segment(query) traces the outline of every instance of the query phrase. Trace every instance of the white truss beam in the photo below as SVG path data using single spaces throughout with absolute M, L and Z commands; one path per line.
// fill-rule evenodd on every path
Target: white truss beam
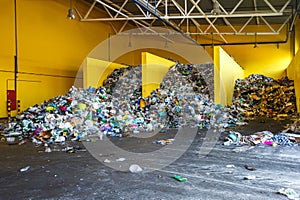
M 226 7 L 223 0 L 211 0 L 213 4 L 217 4 L 219 11 L 218 13 L 212 12 L 208 12 L 207 9 L 201 8 L 200 4 L 201 0 L 158 0 L 154 1 L 144 0 L 137 0 L 140 4 L 134 4 L 133 0 L 115 1 L 117 0 L 94 0 L 85 14 L 79 13 L 79 11 L 75 8 L 82 22 L 91 21 L 95 21 L 110 22 L 115 32 L 118 34 L 125 30 L 126 27 L 135 25 L 139 28 L 146 28 L 146 33 L 159 34 L 152 29 L 152 27 L 157 26 L 158 18 L 182 33 L 188 36 L 195 35 L 217 35 L 226 43 L 225 35 L 252 35 L 255 33 L 258 35 L 278 35 L 288 23 L 293 15 L 293 11 L 289 6 L 293 0 L 287 0 L 279 7 L 277 2 L 276 6 L 269 0 L 259 0 L 268 6 L 263 9 L 258 9 L 257 0 L 239 0 L 230 8 Z M 269 31 L 262 32 L 260 31 L 247 32 L 245 28 L 251 25 L 254 18 L 257 26 L 262 24 L 262 23 L 268 27 Z M 99 7 L 103 7 L 108 17 L 95 18 L 90 15 L 94 9 L 99 9 Z M 279 28 L 275 30 L 269 20 L 273 17 L 281 17 L 283 22 L 281 23 Z M 231 31 L 220 31 L 218 27 L 221 18 L 223 25 L 230 27 Z M 246 2 L 252 2 L 253 6 L 247 10 L 240 8 L 243 3 L 244 6 Z M 236 18 L 241 18 L 245 19 L 243 23 L 237 26 L 232 23 Z M 114 27 L 119 27 L 121 26 L 114 26 L 114 22 L 123 22 L 123 24 L 118 30 Z M 161 35 L 168 40 L 168 36 Z M 201 22 L 205 20 L 205 25 Z M 162 26 L 160 22 L 158 26 Z M 184 30 L 180 29 L 184 26 Z M 146 34 L 144 30 L 142 34 Z
M 254 9 L 257 13 L 257 1 L 255 0 L 253 0 L 254 8 Z M 259 25 L 260 24 L 259 17 L 256 17 L 256 24 Z
M 243 1 L 244 0 L 240 0 L 235 6 L 230 13 L 231 16 L 237 9 Z
M 205 18 L 206 20 L 212 27 L 216 32 L 218 34 L 219 34 L 222 39 L 225 43 L 227 43 L 226 39 L 222 36 L 224 35 L 221 35 L 219 31 L 216 27 L 210 20 L 207 16 Z M 202 15 L 206 15 L 205 14 L 202 10 L 199 5 L 196 4 L 194 0 L 190 0 L 196 7 L 196 8 Z
M 284 14 L 280 13 L 266 13 L 258 12 L 250 14 L 245 12 L 241 12 L 238 14 L 233 14 L 229 16 L 227 15 L 216 15 L 218 16 L 212 15 L 197 15 L 177 16 L 163 16 L 159 18 L 163 19 L 167 20 L 167 19 L 171 20 L 188 19 L 203 19 L 210 18 L 208 19 L 221 18 L 239 18 L 258 17 L 270 17 L 281 16 Z M 155 16 L 151 16 L 147 17 L 143 16 L 126 16 L 128 17 L 109 18 L 97 18 L 85 19 L 88 21 L 114 21 L 133 20 L 151 20 L 156 18 Z
M 277 13 L 277 11 L 273 6 L 268 0 L 264 0 L 264 2 L 270 7 L 268 8 L 272 8 L 270 9 L 275 13 Z

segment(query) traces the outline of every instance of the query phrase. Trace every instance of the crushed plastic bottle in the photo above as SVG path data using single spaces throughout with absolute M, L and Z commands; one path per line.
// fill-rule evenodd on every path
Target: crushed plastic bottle
M 20 169 L 20 172 L 25 172 L 29 170 L 30 168 L 30 166 L 26 166 L 26 167 Z
M 295 190 L 290 188 L 282 188 L 278 190 L 278 194 L 282 194 L 288 197 L 288 199 L 295 200 L 299 200 L 300 197 L 299 194 L 297 194 Z
M 132 173 L 136 173 L 144 171 L 143 170 L 140 166 L 136 164 L 132 164 L 131 166 L 130 164 L 129 171 Z

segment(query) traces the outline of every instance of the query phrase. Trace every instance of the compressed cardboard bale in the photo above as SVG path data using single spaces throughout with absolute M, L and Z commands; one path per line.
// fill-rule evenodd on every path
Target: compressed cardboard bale
M 295 101 L 296 103 L 295 93 L 293 85 L 293 81 L 288 79 L 287 77 L 277 80 L 261 75 L 254 74 L 244 79 L 240 79 L 236 80 L 235 85 L 233 99 L 233 104 L 245 110 L 245 114 L 252 117 L 257 116 L 264 116 L 273 117 L 279 114 L 292 114 L 296 112 L 296 108 Z

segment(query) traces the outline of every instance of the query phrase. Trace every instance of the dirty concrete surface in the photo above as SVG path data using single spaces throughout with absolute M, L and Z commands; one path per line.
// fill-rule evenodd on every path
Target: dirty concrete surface
M 260 145 L 246 151 L 235 152 L 236 146 L 222 146 L 226 133 L 222 133 L 217 143 L 207 156 L 199 157 L 199 151 L 206 135 L 206 130 L 200 130 L 189 149 L 178 159 L 168 166 L 149 173 L 137 173 L 123 172 L 112 169 L 97 160 L 87 151 L 79 151 L 75 153 L 69 153 L 58 151 L 53 151 L 49 153 L 44 152 L 44 147 L 35 147 L 32 143 L 9 145 L 2 139 L 0 146 L 1 155 L 0 160 L 0 199 L 81 199 L 203 199 L 207 200 L 240 199 L 250 200 L 265 199 L 269 200 L 280 199 L 288 199 L 287 197 L 276 193 L 281 188 L 291 188 L 300 194 L 300 147 L 278 146 L 274 147 L 264 145 Z M 110 139 L 118 146 L 129 151 L 139 152 L 152 151 L 162 147 L 161 145 L 151 143 L 157 139 L 173 138 L 177 131 L 172 130 L 162 133 L 146 139 L 139 139 L 131 137 Z M 258 131 L 268 130 L 274 133 L 280 132 L 288 121 L 266 119 L 264 124 L 258 119 L 250 122 L 248 126 L 233 128 L 244 135 L 248 135 Z M 175 174 L 187 178 L 187 182 L 180 182 L 172 178 Z M 245 165 L 255 167 L 255 172 L 245 169 Z M 257 176 L 252 180 L 244 180 L 244 176 Z M 28 171 L 20 172 L 20 168 L 30 166 Z M 70 145 L 84 146 L 79 142 L 75 142 Z M 172 144 L 165 146 L 172 151 Z M 158 162 L 163 158 L 156 158 Z M 235 165 L 229 168 L 228 165 Z

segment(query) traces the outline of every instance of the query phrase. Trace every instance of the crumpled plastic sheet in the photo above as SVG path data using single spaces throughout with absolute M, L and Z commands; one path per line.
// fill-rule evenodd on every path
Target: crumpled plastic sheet
M 280 133 L 276 135 L 271 138 L 273 141 L 280 145 L 293 146 L 297 146 L 297 144 L 290 141 L 290 140 L 287 134 L 285 133 Z

